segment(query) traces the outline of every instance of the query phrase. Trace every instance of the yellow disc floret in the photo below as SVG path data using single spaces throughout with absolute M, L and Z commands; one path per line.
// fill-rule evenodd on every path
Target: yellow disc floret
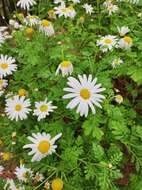
M 82 90 L 81 88 L 80 95 L 81 97 L 86 100 L 90 98 L 90 91 L 88 89 L 84 88 Z
M 61 62 L 61 67 L 63 67 L 68 68 L 71 64 L 71 62 L 69 61 L 65 61 Z
M 111 44 L 112 42 L 112 40 L 110 39 L 105 39 L 105 44 Z
M 20 112 L 22 109 L 22 105 L 20 104 L 16 104 L 15 107 L 15 111 Z
M 40 107 L 40 111 L 43 112 L 49 111 L 48 110 L 48 106 L 46 105 L 41 105 Z
M 41 21 L 41 25 L 44 27 L 48 27 L 50 24 L 51 23 L 47 20 L 45 19 Z
M 19 89 L 18 94 L 20 96 L 26 96 L 26 90 L 24 89 Z
M 124 39 L 125 42 L 129 44 L 133 43 L 132 42 L 132 38 L 128 36 L 125 36 Z
M 37 148 L 38 148 L 39 152 L 41 152 L 43 154 L 48 153 L 48 152 L 50 148 L 50 143 L 46 140 L 44 140 L 40 142 Z
M 52 189 L 53 190 L 62 190 L 63 188 L 63 183 L 62 179 L 58 178 L 57 178 L 53 180 L 51 185 Z
M 1 63 L 0 66 L 3 70 L 7 69 L 8 67 L 8 63 Z

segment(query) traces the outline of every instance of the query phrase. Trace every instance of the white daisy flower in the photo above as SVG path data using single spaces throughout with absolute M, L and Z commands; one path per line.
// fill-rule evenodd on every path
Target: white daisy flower
M 0 165 L 0 173 L 1 175 L 4 169 L 4 167 Z
M 74 8 L 72 7 L 74 6 L 70 6 L 66 9 L 68 9 L 68 17 L 73 18 L 76 16 L 76 12 Z
M 108 0 L 104 2 L 103 5 L 106 9 L 108 11 L 109 15 L 113 15 L 111 14 L 114 13 L 118 11 L 118 6 L 113 4 L 111 0 Z
M 0 31 L 0 47 L 2 43 L 3 44 L 5 40 L 5 39 L 2 33 Z
M 120 94 L 118 95 L 117 95 L 114 97 L 116 102 L 119 104 L 121 104 L 123 102 L 123 98 Z
M 25 96 L 21 96 L 21 97 L 17 95 L 18 96 L 16 96 L 6 99 L 6 106 L 5 111 L 7 115 L 9 118 L 9 119 L 18 121 L 19 119 L 22 120 L 27 118 L 27 116 L 31 109 L 29 108 L 31 104 L 30 105 L 30 100 L 25 98 Z
M 8 83 L 8 81 L 4 79 L 1 79 L 0 77 L 0 90 L 2 90 L 2 89 L 7 87 Z
M 44 159 L 47 155 L 51 155 L 51 154 L 56 151 L 57 145 L 55 145 L 55 141 L 59 139 L 62 135 L 62 133 L 60 133 L 54 137 L 52 139 L 50 135 L 51 134 L 47 134 L 43 132 L 44 133 L 36 133 L 38 134 L 32 133 L 32 137 L 28 137 L 28 139 L 34 144 L 28 144 L 23 147 L 24 148 L 28 148 L 32 149 L 30 153 L 29 151 L 29 155 L 33 155 L 34 153 L 33 159 L 32 157 L 32 162 L 35 161 L 40 161 L 43 157 Z
M 57 107 L 52 105 L 52 101 L 47 102 L 47 97 L 44 101 L 36 102 L 35 103 L 35 109 L 33 115 L 38 116 L 38 119 L 36 120 L 40 121 L 42 119 L 46 118 L 46 116 L 47 116 L 51 113 L 49 112 L 53 112 Z
M 60 6 L 54 8 L 55 12 L 55 15 L 56 13 L 59 17 L 64 16 L 65 18 L 70 17 L 69 11 L 67 7 L 66 8 L 65 4 L 61 4 Z
M 35 5 L 36 3 L 36 1 L 34 0 L 19 0 L 17 4 L 17 6 L 21 7 L 20 8 L 29 10 L 31 6 Z
M 39 25 L 39 30 L 43 32 L 45 35 L 50 36 L 54 35 L 55 33 L 53 26 L 51 22 L 45 19 L 41 21 Z
M 115 68 L 123 63 L 123 60 L 119 58 L 115 58 L 112 63 L 112 67 Z
M 8 75 L 11 75 L 15 70 L 16 72 L 17 66 L 18 65 L 14 64 L 15 62 L 15 58 L 9 57 L 7 55 L 3 56 L 5 55 L 0 55 L 0 77 L 1 79 L 4 75 L 4 77 Z
M 64 76 L 71 75 L 71 74 L 73 71 L 73 66 L 71 62 L 69 61 L 62 61 L 59 65 L 57 69 L 55 74 L 57 75 L 61 70 L 62 73 L 63 78 Z
M 131 48 L 132 44 L 133 46 L 133 41 L 131 37 L 127 36 L 124 36 L 124 37 L 120 39 L 118 43 L 118 47 L 120 47 L 122 49 L 126 49 L 127 51 L 127 49 Z
M 116 47 L 117 41 L 116 36 L 106 35 L 108 36 L 101 37 L 101 39 L 99 40 L 97 40 L 97 45 L 100 46 L 100 47 L 103 52 L 107 52 L 108 50 L 112 50 L 113 47 Z
M 86 13 L 91 15 L 93 13 L 93 9 L 92 5 L 85 3 L 82 7 L 85 9 Z
M 96 112 L 94 105 L 98 107 L 102 108 L 100 104 L 105 98 L 103 95 L 99 94 L 101 92 L 105 90 L 105 88 L 101 88 L 101 84 L 96 84 L 97 80 L 97 78 L 92 79 L 92 75 L 89 75 L 88 77 L 84 74 L 83 76 L 79 75 L 78 76 L 79 80 L 78 80 L 73 77 L 70 77 L 69 76 L 67 84 L 70 86 L 68 88 L 64 88 L 64 91 L 70 92 L 62 97 L 65 99 L 69 99 L 72 98 L 72 99 L 67 106 L 67 108 L 72 109 L 76 107 L 77 107 L 77 113 L 80 113 L 81 116 L 83 116 L 87 117 L 89 110 L 89 106 L 91 109 L 93 114 L 97 113 Z
M 24 19 L 24 23 L 28 26 L 33 26 L 38 25 L 40 20 L 38 16 L 34 15 L 29 15 Z
M 42 182 L 44 178 L 43 174 L 42 174 L 38 172 L 37 172 L 35 176 L 34 175 L 34 180 L 37 182 Z
M 121 27 L 117 27 L 118 31 L 120 35 L 121 36 L 125 36 L 130 30 L 127 26 L 123 26 Z
M 26 168 L 24 165 L 19 166 L 21 167 L 16 167 L 15 172 L 16 177 L 17 175 L 18 180 L 22 182 L 26 182 L 28 178 L 33 176 L 31 169 Z

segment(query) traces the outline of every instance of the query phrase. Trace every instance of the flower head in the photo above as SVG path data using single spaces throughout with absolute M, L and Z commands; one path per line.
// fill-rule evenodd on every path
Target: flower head
M 14 118 L 17 122 L 20 118 L 20 120 L 26 119 L 29 112 L 30 112 L 30 108 L 29 108 L 31 104 L 30 105 L 30 101 L 29 99 L 25 99 L 24 95 L 23 97 L 22 95 L 21 97 L 17 95 L 18 96 L 16 96 L 6 99 L 6 106 L 5 111 L 8 116 L 11 120 L 14 120 Z
M 36 102 L 35 105 L 35 109 L 33 115 L 38 116 L 38 119 L 36 120 L 40 121 L 42 119 L 46 118 L 46 116 L 47 116 L 51 113 L 49 112 L 53 112 L 57 107 L 52 105 L 52 101 L 47 102 L 47 97 L 44 101 Z
M 45 19 L 41 21 L 40 20 L 39 26 L 39 30 L 43 32 L 45 35 L 50 36 L 54 35 L 55 33 L 53 26 L 51 22 Z
M 123 60 L 119 58 L 115 58 L 112 63 L 112 67 L 115 68 L 124 62 L 123 61 Z
M 42 174 L 38 172 L 37 172 L 35 176 L 34 175 L 34 180 L 37 182 L 42 182 L 44 178 L 43 174 Z
M 35 5 L 36 3 L 36 1 L 34 0 L 20 0 L 17 2 L 17 6 L 21 7 L 20 8 L 29 10 L 31 6 Z
M 68 6 L 67 8 L 65 4 L 61 4 L 60 6 L 54 8 L 55 12 L 55 15 L 56 13 L 59 17 L 64 16 L 65 18 L 70 17 L 70 12 L 68 8 Z
M 121 36 L 125 36 L 130 30 L 127 26 L 123 26 L 121 27 L 117 27 L 118 31 L 120 35 Z
M 123 98 L 122 95 L 119 94 L 115 96 L 115 101 L 119 104 L 121 104 L 123 102 Z
M 126 49 L 124 50 L 130 49 L 133 44 L 133 42 L 132 38 L 128 36 L 125 36 L 119 40 L 118 45 L 121 49 Z
M 58 178 L 57 178 L 53 180 L 51 186 L 53 190 L 62 190 L 63 188 L 63 183 L 62 179 Z
M 28 148 L 32 149 L 30 153 L 29 151 L 29 155 L 33 155 L 34 153 L 33 159 L 32 157 L 32 162 L 35 161 L 40 161 L 40 160 L 48 155 L 50 155 L 54 152 L 56 151 L 57 145 L 55 145 L 55 141 L 59 139 L 62 135 L 62 133 L 60 133 L 54 137 L 52 139 L 50 135 L 51 134 L 47 134 L 43 132 L 44 133 L 36 133 L 38 134 L 32 133 L 32 137 L 28 137 L 28 139 L 34 144 L 28 144 L 23 147 L 24 148 Z
M 79 75 L 78 76 L 79 80 L 78 80 L 73 77 L 69 77 L 68 80 L 67 84 L 69 85 L 69 88 L 64 88 L 64 91 L 70 92 L 62 97 L 65 99 L 69 99 L 72 98 L 72 99 L 67 106 L 67 108 L 72 109 L 76 107 L 77 107 L 77 113 L 80 113 L 81 116 L 83 116 L 87 117 L 89 111 L 89 107 L 90 107 L 94 115 L 96 112 L 94 106 L 95 105 L 101 108 L 100 102 L 101 103 L 105 97 L 99 93 L 105 90 L 105 88 L 101 88 L 101 84 L 96 84 L 97 80 L 97 78 L 92 79 L 92 75 L 89 75 L 88 77 L 84 74 L 83 76 Z
M 93 9 L 92 5 L 85 3 L 82 7 L 85 9 L 86 13 L 91 15 L 93 13 Z
M 108 36 L 101 37 L 101 39 L 99 40 L 97 40 L 97 45 L 100 46 L 100 47 L 103 52 L 107 52 L 108 50 L 112 50 L 113 47 L 116 47 L 117 42 L 116 37 L 117 36 L 106 35 Z
M 24 20 L 25 24 L 29 26 L 33 26 L 38 25 L 40 20 L 38 16 L 34 15 L 28 15 Z
M 6 56 L 8 55 L 3 56 L 5 55 L 0 55 L 0 77 L 1 79 L 4 75 L 4 77 L 11 74 L 12 74 L 15 70 L 16 72 L 17 66 L 18 65 L 14 64 L 15 63 L 15 59 L 11 57 Z
M 31 169 L 26 168 L 24 165 L 19 166 L 21 167 L 16 167 L 15 171 L 15 175 L 16 175 L 19 181 L 26 182 L 28 178 L 28 177 L 32 177 L 33 174 L 32 173 Z
M 62 76 L 66 76 L 70 74 L 70 76 L 73 71 L 73 66 L 71 62 L 69 61 L 65 61 L 65 60 L 61 62 L 58 67 L 56 71 L 56 75 L 61 71 L 62 72 Z

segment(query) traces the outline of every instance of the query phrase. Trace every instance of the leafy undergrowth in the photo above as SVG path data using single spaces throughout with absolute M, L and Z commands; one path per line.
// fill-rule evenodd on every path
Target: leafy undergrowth
M 109 15 L 103 2 L 97 1 L 82 2 L 75 4 L 71 1 L 66 2 L 66 6 L 73 4 L 76 14 L 73 19 L 63 16 L 59 17 L 55 14 L 51 16 L 48 11 L 59 6 L 52 2 L 40 1 L 29 10 L 24 11 L 19 9 L 12 14 L 15 22 L 19 23 L 19 28 L 15 29 L 12 25 L 8 25 L 8 32 L 12 37 L 5 40 L 0 49 L 0 54 L 11 56 L 16 60 L 17 69 L 10 74 L 3 75 L 2 62 L 0 62 L 0 76 L 8 81 L 8 85 L 4 89 L 0 89 L 3 93 L 0 98 L 0 165 L 4 168 L 2 172 L 0 170 L 0 189 L 4 189 L 5 184 L 8 183 L 7 189 L 15 190 L 16 186 L 26 190 L 46 189 L 61 190 L 100 190 L 117 190 L 121 189 L 126 190 L 142 190 L 142 85 L 142 45 L 141 41 L 142 37 L 142 15 L 141 11 L 142 7 L 142 2 L 135 4 L 128 2 L 121 1 L 108 2 L 117 5 L 119 10 Z M 61 73 L 55 74 L 59 64 L 64 62 L 66 67 L 71 64 L 74 68 L 70 75 L 78 80 L 78 75 L 87 76 L 92 75 L 92 80 L 97 76 L 97 84 L 101 83 L 103 90 L 99 93 L 106 97 L 97 102 L 102 105 L 102 110 L 96 102 L 95 106 L 96 114 L 90 108 L 86 115 L 86 103 L 77 114 L 77 106 L 73 109 L 65 108 L 71 100 L 62 98 L 71 91 L 64 92 L 68 85 L 69 76 L 62 76 L 64 73 L 60 67 Z M 28 155 L 30 148 L 23 150 L 23 146 L 31 143 L 27 137 L 38 133 L 43 134 L 43 132 L 49 134 L 53 137 L 59 134 L 60 137 L 56 143 L 57 147 L 54 154 L 43 156 L 47 149 L 51 149 L 51 143 L 48 148 L 44 146 L 40 160 L 35 160 L 31 162 L 33 155 Z M 10 117 L 13 113 L 14 103 L 9 105 L 9 101 L 13 101 L 15 94 L 20 98 L 30 99 L 30 112 L 24 120 L 16 116 Z M 52 24 L 54 28 L 54 34 L 50 35 L 39 30 L 40 25 L 29 26 L 25 24 L 24 19 L 29 13 L 33 15 L 37 14 L 40 19 L 48 19 Z M 35 108 L 35 102 L 43 101 L 47 98 L 56 107 L 44 118 L 39 119 L 37 114 L 33 115 Z M 102 45 L 98 45 L 98 41 L 104 36 L 115 36 L 116 40 L 115 45 L 107 49 L 108 43 Z M 28 170 L 23 177 L 26 181 L 19 179 L 19 174 L 15 174 L 16 168 L 23 166 L 33 171 L 32 176 Z M 53 187 L 53 182 L 54 178 L 61 178 L 64 185 L 60 187 Z M 82 6 L 86 3 L 90 4 L 93 8 L 93 12 L 87 14 Z M 120 34 L 117 27 L 121 27 L 126 25 L 129 29 L 128 34 Z M 128 41 L 133 43 L 125 43 L 126 47 L 121 47 L 120 41 L 127 36 L 131 38 Z M 43 175 L 45 179 L 38 181 L 35 175 L 38 172 Z M 92 94 L 85 93 L 81 96 L 86 100 Z M 17 185 L 11 189 L 9 179 Z M 47 187 L 46 185 L 47 181 L 52 184 Z M 5 109 L 10 106 L 11 112 Z M 119 59 L 120 63 L 114 62 Z M 41 150 L 38 145 L 37 151 Z M 46 107 L 42 107 L 44 112 Z

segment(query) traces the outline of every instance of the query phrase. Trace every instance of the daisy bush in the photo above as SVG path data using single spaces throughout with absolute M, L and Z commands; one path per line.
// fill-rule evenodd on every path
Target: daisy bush
M 120 190 L 142 190 L 142 81 L 142 30 L 142 0 L 98 0 L 94 1 L 78 0 L 55 0 L 51 1 L 41 0 L 15 0 L 8 3 L 9 10 L 14 10 L 6 16 L 6 0 L 3 6 L 4 11 L 0 19 L 4 21 L 0 29 L 0 190 Z

